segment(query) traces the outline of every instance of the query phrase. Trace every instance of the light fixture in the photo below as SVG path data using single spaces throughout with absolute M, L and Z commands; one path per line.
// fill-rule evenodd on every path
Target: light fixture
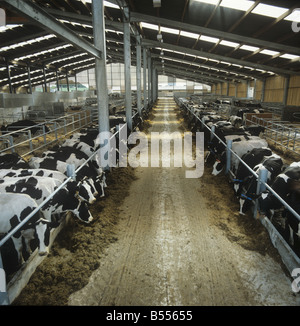
M 156 8 L 161 7 L 161 0 L 153 0 L 153 7 Z
M 158 33 L 160 34 L 157 34 L 157 39 L 160 43 L 162 40 L 162 34 Z

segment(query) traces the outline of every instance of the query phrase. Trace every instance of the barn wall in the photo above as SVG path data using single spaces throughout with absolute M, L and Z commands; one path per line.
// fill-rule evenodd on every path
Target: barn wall
M 231 83 L 230 82 L 229 87 L 228 95 L 231 96 L 235 97 L 236 95 L 236 85 Z
M 265 89 L 264 102 L 268 102 L 283 103 L 284 97 L 285 78 L 281 76 L 273 76 L 275 77 L 270 77 L 266 79 Z
M 290 79 L 288 93 L 287 101 L 287 105 L 289 105 L 300 106 L 300 76 L 292 76 Z
M 263 82 L 261 80 L 257 80 L 256 82 L 255 91 L 254 98 L 255 100 L 259 100 L 259 102 L 262 98 L 262 94 Z
M 247 88 L 248 88 L 246 83 L 238 83 L 237 86 L 237 92 L 236 97 L 241 98 L 246 98 L 247 96 Z

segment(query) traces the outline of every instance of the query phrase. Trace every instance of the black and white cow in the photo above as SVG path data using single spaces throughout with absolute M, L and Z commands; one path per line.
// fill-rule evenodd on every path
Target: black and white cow
M 2 135 L 13 132 L 23 130 L 21 129 L 28 128 L 25 130 L 30 130 L 33 136 L 34 135 L 39 131 L 43 131 L 43 125 L 46 133 L 50 131 L 48 127 L 44 124 L 42 125 L 35 122 L 31 120 L 20 120 L 7 125 L 2 125 L 1 127 Z M 21 134 L 17 132 L 12 134 L 13 137 L 17 137 Z
M 0 205 L 1 209 L 0 220 L 0 234 L 6 234 L 13 230 L 13 229 L 38 207 L 36 201 L 26 194 L 10 193 L 0 193 Z M 26 240 L 25 241 L 26 249 L 29 254 L 30 250 L 30 240 L 32 240 L 35 231 L 36 225 L 41 218 L 40 211 L 37 211 L 31 218 L 28 222 L 23 225 L 11 238 L 18 255 L 18 262 L 19 264 L 23 262 L 23 258 L 22 254 L 23 250 L 23 246 L 22 239 Z
M 243 154 L 241 158 L 244 163 L 252 169 L 257 165 L 263 161 L 264 157 L 273 155 L 272 154 L 272 150 L 268 148 L 263 147 L 261 148 L 254 148 L 247 153 Z M 235 179 L 233 180 L 233 184 L 234 190 L 236 195 L 240 196 L 240 191 L 242 187 L 244 182 L 250 177 L 252 176 L 252 174 L 246 166 L 240 162 L 239 162 L 236 174 L 235 175 Z
M 55 182 L 51 182 L 52 178 L 40 178 L 38 181 L 36 177 L 31 177 L 26 180 L 20 180 L 16 181 L 15 177 L 0 183 L 0 193 L 17 193 L 26 194 L 33 198 L 38 205 L 42 204 L 47 197 L 53 196 L 51 200 L 46 203 L 42 208 L 41 211 L 44 217 L 39 223 L 37 226 L 39 241 L 39 250 L 40 254 L 46 254 L 48 251 L 47 235 L 50 231 L 50 228 L 57 226 L 57 221 L 53 221 L 52 217 L 56 214 L 59 214 L 67 212 L 71 212 L 82 221 L 89 224 L 93 219 L 93 218 L 87 206 L 86 202 L 81 201 L 80 199 L 72 194 L 65 188 L 60 189 L 54 196 L 53 193 L 57 188 Z
M 105 197 L 104 189 L 106 186 L 106 179 L 105 172 L 100 173 L 100 169 L 97 169 L 90 161 L 80 169 L 76 174 L 76 180 L 78 182 L 87 177 L 92 179 L 94 183 L 95 188 L 100 197 Z M 52 158 L 44 157 L 46 158 L 33 157 L 29 160 L 29 164 L 32 169 L 45 169 L 49 170 L 58 171 L 62 173 L 67 176 L 68 174 L 68 168 L 69 164 L 63 161 Z M 75 168 L 79 167 L 80 165 L 75 166 Z
M 262 148 L 268 146 L 267 141 L 256 136 L 238 136 L 235 135 L 231 136 L 226 136 L 224 141 L 232 140 L 232 146 L 231 150 L 238 156 L 231 154 L 231 169 L 234 174 L 236 174 L 237 170 L 240 160 L 239 160 L 242 156 L 250 151 L 255 148 Z M 224 144 L 223 147 L 223 151 L 216 160 L 213 166 L 212 174 L 216 176 L 221 172 L 226 164 L 226 150 L 224 150 Z
M 1 153 L 0 156 L 0 169 L 14 169 L 29 168 L 29 165 L 19 154 L 15 153 Z
M 290 165 L 281 173 L 277 176 L 271 186 L 272 190 L 278 194 L 283 200 L 287 201 L 288 197 L 293 191 L 293 181 L 300 180 L 300 162 L 295 162 Z M 269 191 L 267 191 L 261 195 L 258 200 L 259 202 L 259 209 L 262 215 L 267 215 L 269 218 L 272 214 L 272 211 L 281 208 L 283 204 Z
M 273 155 L 264 158 L 261 163 L 255 166 L 253 170 L 258 176 L 260 169 L 264 168 L 268 171 L 266 183 L 271 184 L 277 176 L 281 173 L 283 164 L 281 157 L 276 154 L 271 154 Z M 254 175 L 252 173 L 243 183 L 242 190 L 240 194 L 240 214 L 244 214 L 248 208 L 252 203 L 252 201 L 257 197 L 256 193 L 257 185 L 257 181 Z

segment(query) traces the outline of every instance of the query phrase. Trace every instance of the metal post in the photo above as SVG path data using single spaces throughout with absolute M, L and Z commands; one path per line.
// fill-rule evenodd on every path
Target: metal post
M 214 136 L 215 128 L 214 124 L 212 127 L 211 125 L 210 139 L 211 142 Z M 203 124 L 204 126 L 204 121 Z
M 150 52 L 149 50 L 148 57 L 148 104 L 151 105 L 152 101 L 152 91 L 151 93 L 152 85 L 152 73 L 151 56 Z
M 67 176 L 72 178 L 75 182 L 76 179 L 75 166 L 74 164 L 68 164 L 67 167 Z
M 145 46 L 143 49 L 143 84 L 144 102 L 144 109 L 147 109 L 148 104 L 147 91 L 147 52 Z
M 226 166 L 225 173 L 227 174 L 229 171 L 231 167 L 231 154 L 232 144 L 232 140 L 227 140 L 226 157 Z
M 10 147 L 12 147 L 11 151 L 12 151 L 13 154 L 15 151 L 14 145 L 13 136 L 9 135 L 11 136 L 7 136 L 9 137 Z
M 140 117 L 142 112 L 141 93 L 141 40 L 140 35 L 137 35 L 136 38 L 136 63 L 136 74 L 137 92 L 137 109 L 139 113 Z
M 153 103 L 155 102 L 155 98 L 156 84 L 156 70 L 153 66 L 152 73 L 152 88 L 151 86 L 152 90 L 152 99 Z
M 10 93 L 13 93 L 13 90 L 11 81 L 11 77 L 9 64 L 8 62 L 6 63 L 7 73 L 9 83 L 9 87 Z
M 57 91 L 59 91 L 60 90 L 59 83 L 58 71 L 56 69 L 56 77 Z
M 66 72 L 66 77 L 67 89 L 68 93 L 70 91 L 69 84 L 68 72 Z
M 258 195 L 267 189 L 264 183 L 268 182 L 267 181 L 268 174 L 268 170 L 264 167 L 263 167 L 259 169 L 258 178 L 257 182 L 256 195 Z M 254 207 L 253 217 L 256 218 L 257 214 L 258 206 L 258 199 L 256 199 Z
M 283 100 L 283 104 L 286 105 L 287 105 L 288 92 L 290 80 L 290 78 L 288 75 L 285 79 L 284 91 Z
M 94 44 L 102 53 L 102 59 L 96 58 L 95 61 L 96 84 L 97 92 L 98 116 L 99 133 L 103 132 L 107 132 L 110 130 L 109 125 L 109 118 L 108 95 L 107 83 L 106 60 L 106 45 L 105 30 L 104 7 L 104 1 L 98 1 L 92 0 L 93 24 L 93 28 Z
M 31 130 L 28 130 L 28 135 L 29 143 L 30 151 L 34 150 L 33 149 L 32 138 Z
M 0 306 L 3 305 L 9 305 L 9 299 L 6 288 L 6 279 L 5 270 L 4 270 L 2 261 L 1 252 L 0 253 Z
M 31 95 L 32 93 L 32 89 L 31 76 L 31 72 L 29 64 L 27 67 L 28 77 L 29 92 Z
M 132 130 L 132 110 L 131 87 L 131 56 L 130 33 L 129 9 L 127 6 L 126 6 L 122 9 L 124 9 L 124 59 L 125 84 L 125 101 L 126 117 L 126 121 L 129 129 Z
M 47 92 L 47 84 L 46 75 L 45 68 L 43 65 L 43 71 L 44 85 L 44 92 Z

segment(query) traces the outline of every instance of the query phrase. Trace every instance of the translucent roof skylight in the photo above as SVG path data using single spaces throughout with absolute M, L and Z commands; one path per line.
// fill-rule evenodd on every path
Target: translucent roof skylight
M 223 40 L 219 43 L 222 45 L 228 46 L 231 47 L 236 47 L 240 44 L 238 43 L 232 42 L 224 40 Z
M 200 40 L 214 43 L 218 42 L 220 40 L 217 38 L 211 37 L 203 35 L 201 35 L 200 38 Z
M 192 33 L 190 32 L 182 31 L 181 30 L 180 35 L 183 36 L 191 38 L 198 39 L 199 35 L 199 34 Z
M 254 1 L 242 0 L 223 0 L 220 5 L 220 6 L 229 8 L 238 10 L 247 11 L 254 3 Z
M 295 9 L 291 14 L 284 18 L 284 20 L 292 21 L 296 22 L 300 22 L 300 7 L 299 9 Z
M 260 3 L 250 12 L 253 13 L 269 17 L 276 18 L 280 17 L 283 14 L 288 11 L 288 9 L 271 5 L 264 4 Z
M 262 54 L 271 55 L 271 56 L 279 54 L 279 52 L 266 49 L 259 52 Z
M 242 45 L 240 48 L 240 49 L 254 52 L 255 51 L 256 51 L 260 48 L 256 47 L 247 45 Z

